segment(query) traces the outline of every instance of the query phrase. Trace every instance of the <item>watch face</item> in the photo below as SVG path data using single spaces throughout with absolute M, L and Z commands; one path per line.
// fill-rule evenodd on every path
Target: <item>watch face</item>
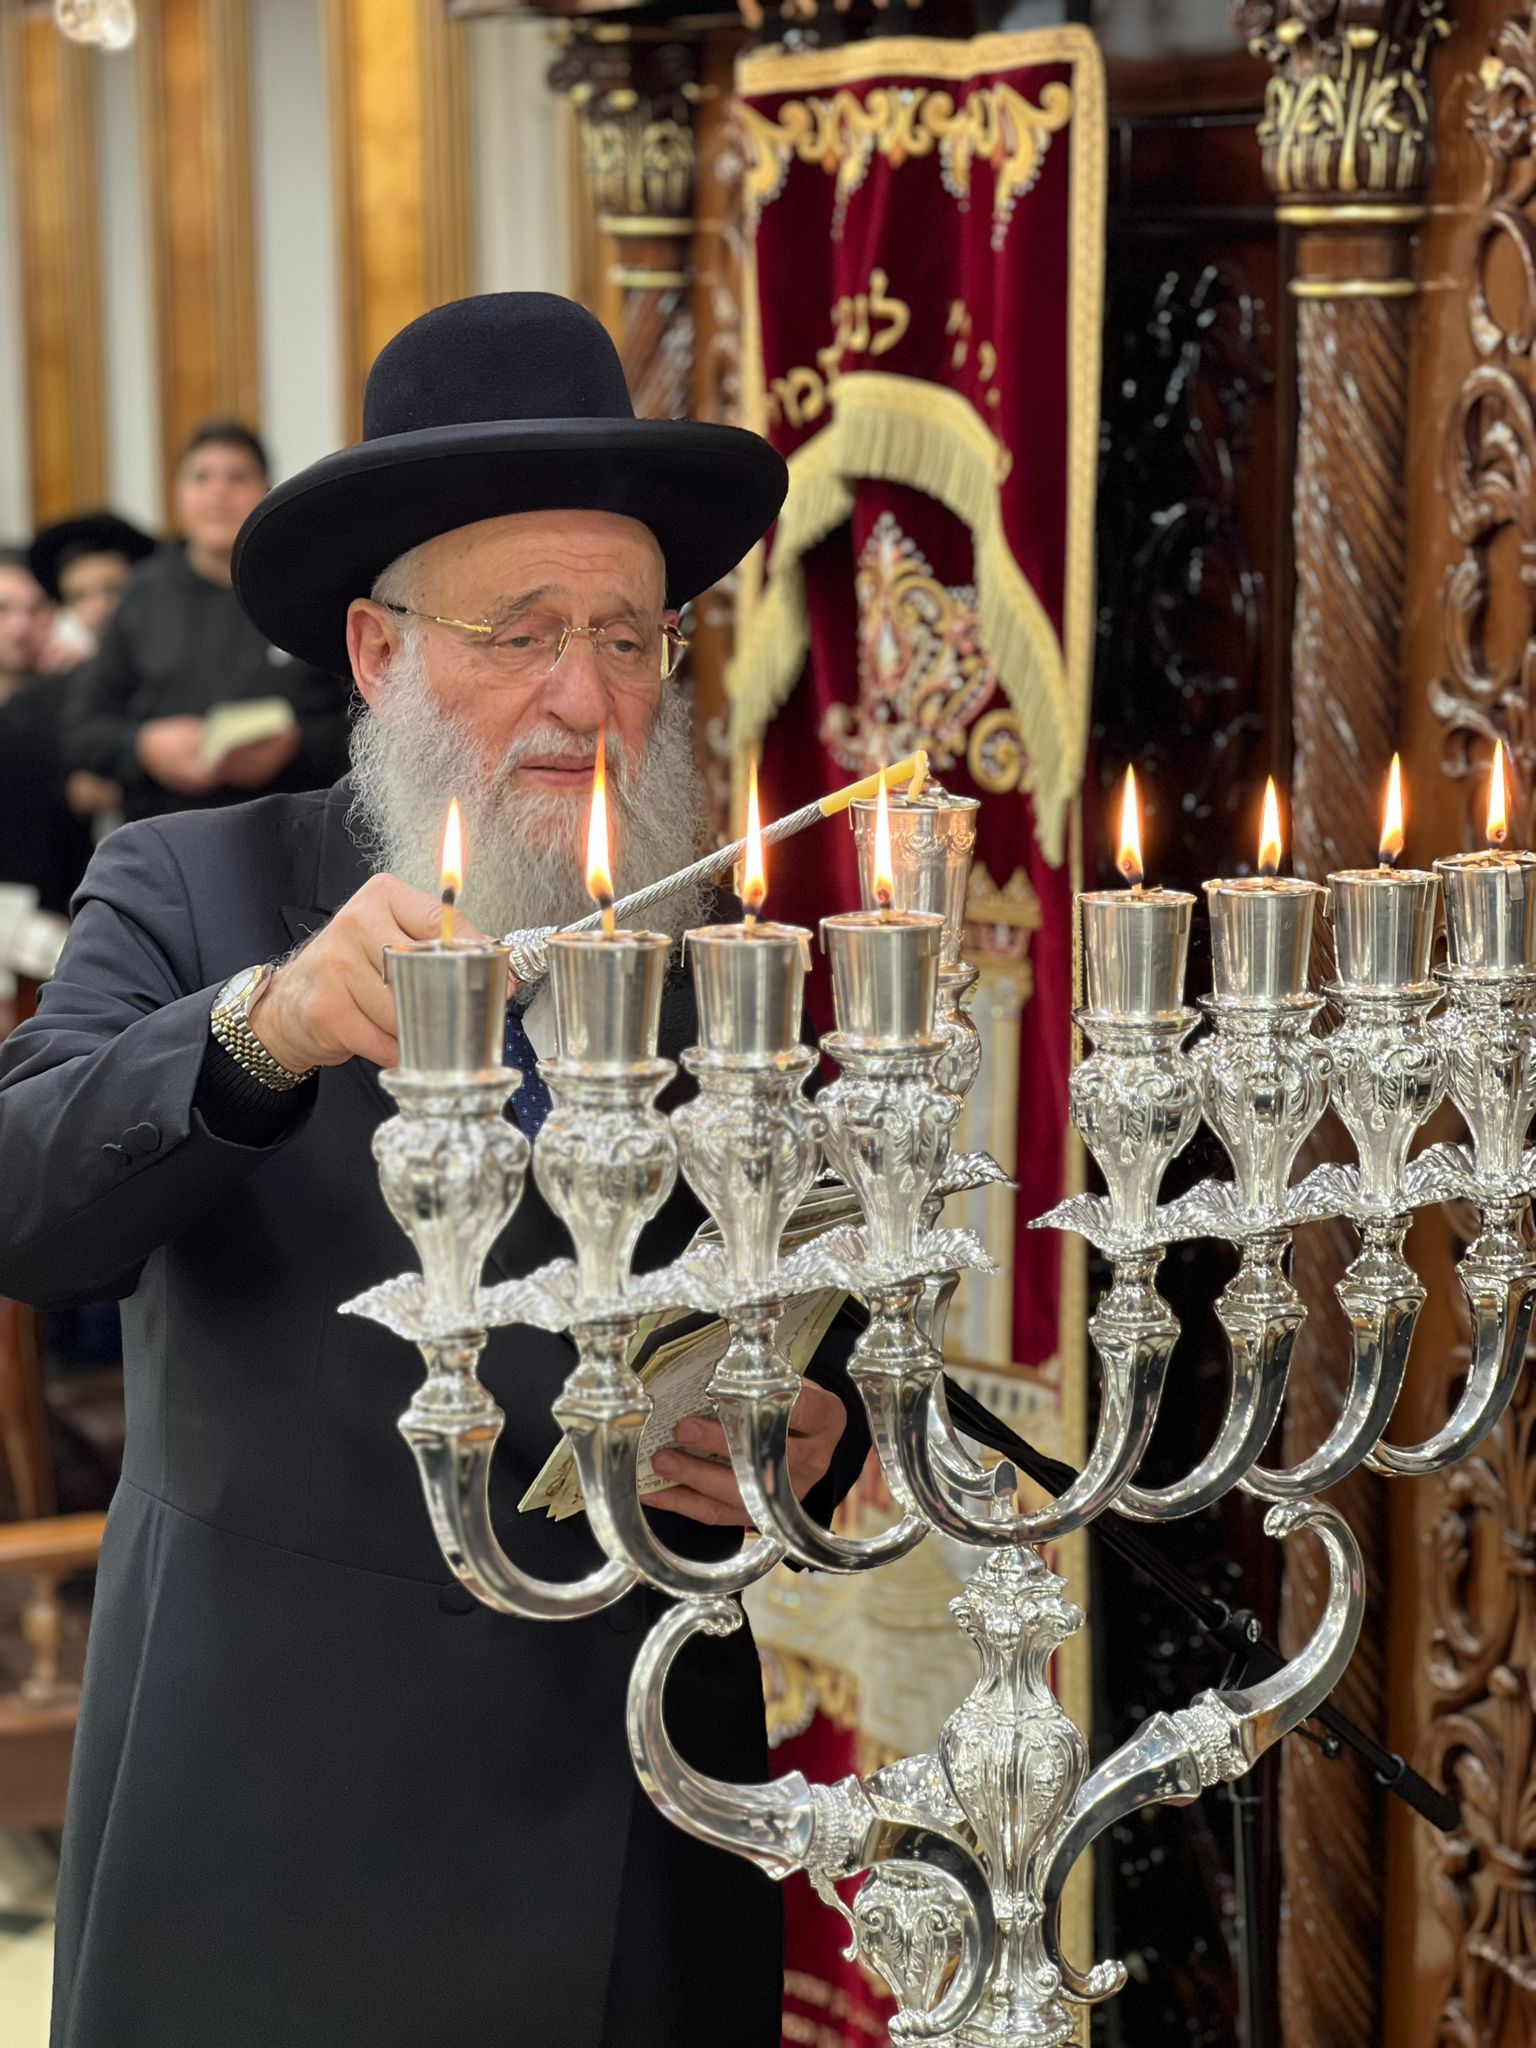
M 263 970 L 259 965 L 240 971 L 227 982 L 221 994 L 218 1006 L 221 1011 L 232 1012 L 242 1009 L 261 977 Z

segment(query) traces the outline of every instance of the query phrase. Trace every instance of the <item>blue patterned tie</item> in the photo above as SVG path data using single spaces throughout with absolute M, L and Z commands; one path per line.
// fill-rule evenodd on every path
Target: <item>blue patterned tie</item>
M 523 1023 L 528 1001 L 514 1000 L 507 1005 L 503 1055 L 505 1063 L 521 1071 L 523 1080 L 510 1099 L 511 1114 L 530 1141 L 537 1136 L 552 1106 L 549 1089 L 537 1071 L 538 1057 Z

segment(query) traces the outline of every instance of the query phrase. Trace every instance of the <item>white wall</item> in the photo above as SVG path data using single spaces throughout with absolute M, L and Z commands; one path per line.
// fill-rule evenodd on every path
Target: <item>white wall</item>
M 30 484 L 25 377 L 25 346 L 22 318 L 15 203 L 12 175 L 13 154 L 6 128 L 5 78 L 0 72 L 0 545 L 24 541 L 31 533 Z
M 473 206 L 473 288 L 478 292 L 535 289 L 563 292 L 569 290 L 564 168 L 556 97 L 544 81 L 555 52 L 548 22 L 489 17 L 468 22 L 471 107 L 471 171 Z
M 344 437 L 341 395 L 341 353 L 323 0 L 260 0 L 250 11 L 252 46 L 252 141 L 262 425 L 278 481 L 340 446 Z
M 163 524 L 163 490 L 159 446 L 159 393 L 156 366 L 154 290 L 147 217 L 148 191 L 143 151 L 137 66 L 131 52 L 95 56 L 95 125 L 108 499 L 110 507 L 153 533 Z

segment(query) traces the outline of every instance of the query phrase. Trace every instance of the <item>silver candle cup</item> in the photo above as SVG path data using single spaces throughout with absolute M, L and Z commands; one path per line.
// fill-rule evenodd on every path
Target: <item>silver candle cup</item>
M 1088 1013 L 1127 1022 L 1156 1021 L 1181 1014 L 1194 895 L 1178 891 L 1118 889 L 1087 893 L 1080 897 Z
M 1536 971 L 1536 853 L 1492 851 L 1446 857 L 1434 863 L 1445 890 L 1448 963 L 1452 969 L 1468 974 L 1494 976 Z
M 822 944 L 831 962 L 837 1031 L 856 1049 L 874 1049 L 936 1042 L 935 1017 L 939 965 L 944 935 L 942 916 L 892 912 L 888 914 L 873 911 L 835 915 L 821 920 Z
M 499 944 L 450 945 L 432 941 L 384 949 L 384 973 L 395 999 L 400 1056 L 397 1070 L 410 1076 L 446 1080 L 490 1079 L 505 1072 L 502 1059 L 508 987 L 508 948 Z
M 761 923 L 751 926 L 737 924 L 689 930 L 684 939 L 685 952 L 691 964 L 697 1001 L 701 1042 L 707 1052 L 745 1060 L 770 1060 L 793 1049 L 800 1041 L 805 977 L 809 966 L 810 933 L 803 927 Z
M 888 798 L 893 876 L 892 906 L 899 911 L 939 915 L 945 927 L 941 966 L 950 970 L 961 964 L 966 901 L 980 802 L 976 798 L 952 795 L 930 782 L 914 802 L 901 795 Z M 879 905 L 873 865 L 878 799 L 860 798 L 849 807 L 857 850 L 863 908 L 870 911 Z
M 1429 981 L 1440 883 L 1433 872 L 1379 868 L 1342 871 L 1329 877 L 1338 987 L 1345 992 L 1384 992 L 1420 987 Z
M 1278 1004 L 1301 995 L 1306 987 L 1314 914 L 1324 890 L 1315 883 L 1291 878 L 1249 877 L 1205 883 L 1211 923 L 1214 994 L 1219 999 L 1243 1003 Z
M 557 1058 L 594 1072 L 625 1069 L 656 1058 L 660 1005 L 672 940 L 662 933 L 624 930 L 611 936 L 590 932 L 557 932 L 549 939 L 549 963 L 554 1007 Z

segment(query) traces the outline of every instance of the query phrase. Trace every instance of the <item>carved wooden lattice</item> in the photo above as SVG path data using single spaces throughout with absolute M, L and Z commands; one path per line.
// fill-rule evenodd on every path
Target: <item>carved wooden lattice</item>
M 1449 1933 L 1449 1977 L 1436 2003 L 1431 2039 L 1441 2048 L 1536 2040 L 1536 1600 L 1536 1382 L 1528 1370 L 1505 1421 L 1479 1451 L 1440 1481 L 1426 1572 L 1429 1611 L 1428 1722 L 1416 1761 L 1458 1793 L 1463 1825 L 1452 1837 L 1421 1836 L 1430 1896 Z M 1463 115 L 1482 173 L 1466 313 L 1474 360 L 1462 381 L 1446 430 L 1440 477 L 1458 550 L 1440 594 L 1445 668 L 1429 687 L 1444 772 L 1462 785 L 1463 842 L 1478 844 L 1488 755 L 1501 737 L 1515 766 L 1518 844 L 1532 844 L 1536 790 L 1536 377 L 1530 360 L 1536 325 L 1536 15 L 1522 9 L 1491 33 Z M 1441 1387 L 1453 1386 L 1465 1369 L 1467 1350 L 1458 1344 L 1440 1370 Z

